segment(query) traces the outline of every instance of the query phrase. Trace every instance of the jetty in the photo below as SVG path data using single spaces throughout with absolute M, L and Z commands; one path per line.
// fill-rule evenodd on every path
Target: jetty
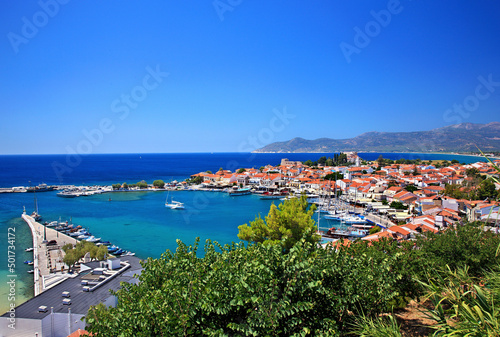
M 69 236 L 47 227 L 37 222 L 30 216 L 23 212 L 22 218 L 28 225 L 31 231 L 33 239 L 33 255 L 34 295 L 37 296 L 45 290 L 71 276 L 69 273 L 63 273 L 64 269 L 64 264 L 62 261 L 64 254 L 61 248 L 68 243 L 74 245 L 79 241 Z M 58 245 L 48 246 L 47 243 L 55 239 Z M 58 271 L 53 274 L 54 269 Z

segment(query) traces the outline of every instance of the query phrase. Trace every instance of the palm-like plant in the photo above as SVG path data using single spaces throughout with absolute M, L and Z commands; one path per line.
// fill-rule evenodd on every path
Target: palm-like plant
M 500 336 L 500 289 L 500 275 L 497 270 L 488 272 L 482 280 L 471 277 L 468 272 L 468 268 L 464 267 L 453 271 L 449 268 L 443 273 L 439 273 L 429 279 L 428 283 L 423 283 L 428 291 L 427 298 L 433 303 L 433 309 L 428 310 L 428 317 L 436 321 L 434 336 Z

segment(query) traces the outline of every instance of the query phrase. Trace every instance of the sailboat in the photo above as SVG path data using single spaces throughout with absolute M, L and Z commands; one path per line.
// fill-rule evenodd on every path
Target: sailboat
M 165 207 L 172 209 L 185 209 L 185 208 L 184 204 L 178 201 L 174 201 L 172 197 L 170 203 L 168 202 L 170 191 L 169 192 L 167 195 L 167 197 L 165 203 Z
M 42 220 L 42 218 L 39 214 L 38 211 L 38 207 L 36 195 L 36 191 L 35 193 L 36 188 L 35 187 L 33 191 L 34 197 L 34 210 L 31 216 L 33 217 L 36 222 L 38 222 Z

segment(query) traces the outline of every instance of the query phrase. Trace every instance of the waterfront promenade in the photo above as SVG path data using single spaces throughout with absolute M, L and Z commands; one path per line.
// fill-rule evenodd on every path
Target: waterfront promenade
M 78 241 L 71 237 L 57 231 L 51 228 L 46 228 L 46 241 L 57 240 L 57 246 L 47 246 L 44 242 L 44 226 L 36 221 L 30 216 L 23 214 L 22 217 L 24 221 L 28 224 L 32 233 L 33 241 L 33 253 L 34 296 L 38 295 L 50 286 L 48 281 L 49 276 L 59 275 L 57 276 L 64 276 L 61 273 L 51 274 L 51 270 L 55 270 L 59 266 L 63 266 L 62 259 L 65 253 L 60 248 L 69 243 L 75 245 Z M 57 278 L 49 283 L 52 285 L 56 283 L 57 279 L 64 279 L 65 277 Z

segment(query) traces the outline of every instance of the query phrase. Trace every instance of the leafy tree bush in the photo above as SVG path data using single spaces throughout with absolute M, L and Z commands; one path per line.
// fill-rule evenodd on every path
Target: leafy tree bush
M 116 184 L 112 184 L 112 188 L 115 190 L 117 190 L 121 188 L 122 186 L 122 185 L 118 183 Z
M 148 185 L 146 181 L 143 180 L 141 181 L 137 183 L 136 182 L 136 186 L 140 188 L 140 189 L 144 189 L 148 187 Z
M 309 207 L 306 196 L 299 198 L 293 198 L 285 201 L 277 206 L 272 203 L 269 213 L 265 218 L 265 222 L 259 215 L 254 221 L 250 222 L 250 226 L 245 224 L 238 227 L 239 230 L 238 237 L 243 240 L 256 243 L 274 244 L 283 243 L 283 249 L 287 251 L 298 241 L 305 235 L 308 242 L 315 243 L 319 241 L 320 236 L 315 233 L 315 222 L 312 217 L 316 208 L 316 205 Z
M 202 183 L 203 182 L 203 178 L 201 176 L 197 176 L 195 177 L 187 180 L 188 183 L 198 185 Z
M 500 243 L 500 236 L 490 231 L 483 231 L 481 222 L 476 222 L 463 225 L 458 225 L 456 229 L 451 228 L 437 233 L 427 232 L 425 236 L 422 236 L 417 239 L 417 244 L 432 269 L 444 269 L 447 264 L 453 270 L 461 267 L 468 266 L 472 275 L 480 275 L 484 270 L 494 266 L 500 261 L 498 256 L 496 256 L 496 251 Z
M 343 179 L 343 174 L 342 174 L 338 172 L 333 172 L 324 176 L 323 180 L 329 180 L 334 181 Z
M 409 207 L 407 206 L 405 206 L 402 202 L 396 201 L 392 201 L 394 202 L 391 202 L 389 206 L 392 208 L 401 210 L 405 210 Z
M 290 249 L 289 254 L 282 254 L 281 246 L 256 244 L 247 247 L 237 244 L 223 246 L 207 241 L 205 248 L 205 256 L 199 259 L 196 254 L 198 244 L 188 247 L 179 241 L 175 254 L 168 251 L 158 259 L 147 259 L 137 284 L 122 283 L 122 288 L 115 293 L 118 299 L 117 308 L 100 306 L 92 307 L 86 316 L 87 330 L 97 336 L 167 336 L 192 335 L 201 336 L 242 335 L 265 336 L 300 336 L 311 335 L 338 336 L 349 328 L 353 315 L 362 309 L 367 316 L 380 313 L 397 294 L 394 290 L 398 282 L 398 276 L 392 271 L 398 262 L 396 257 L 387 255 L 379 259 L 363 254 L 353 256 L 349 250 L 342 249 L 337 252 L 333 249 L 318 247 L 302 240 Z
M 157 187 L 158 188 L 163 188 L 165 186 L 165 182 L 162 180 L 154 180 L 153 182 L 153 186 Z

